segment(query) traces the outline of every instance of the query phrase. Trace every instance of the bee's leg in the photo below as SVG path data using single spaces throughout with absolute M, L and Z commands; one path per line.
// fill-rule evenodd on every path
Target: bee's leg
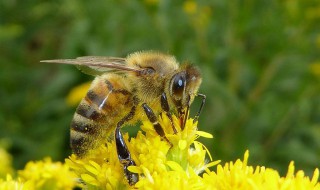
M 172 144 L 167 138 L 165 135 L 165 133 L 163 129 L 159 123 L 156 116 L 150 107 L 145 103 L 143 103 L 142 106 L 149 120 L 153 125 L 156 132 L 162 137 L 172 146 Z
M 197 94 L 197 96 L 202 98 L 202 101 L 198 111 L 195 116 L 193 122 L 195 123 L 198 119 L 205 103 L 206 97 L 206 95 L 202 94 Z
M 173 122 L 172 115 L 170 113 L 170 108 L 168 102 L 167 97 L 165 92 L 163 92 L 161 96 L 161 105 L 162 109 L 166 112 L 166 114 L 170 120 L 173 130 L 174 134 L 178 133 L 177 132 L 176 128 L 174 127 Z
M 121 120 L 117 123 L 117 126 L 115 132 L 115 139 L 118 157 L 118 158 L 124 169 L 124 173 L 130 185 L 133 185 L 138 182 L 139 178 L 138 174 L 130 172 L 128 169 L 129 166 L 134 166 L 136 165 L 134 161 L 132 159 L 129 151 L 125 142 L 122 134 L 120 130 L 121 126 L 127 121 L 133 118 L 134 115 L 136 110 L 136 106 L 133 106 L 130 112 Z

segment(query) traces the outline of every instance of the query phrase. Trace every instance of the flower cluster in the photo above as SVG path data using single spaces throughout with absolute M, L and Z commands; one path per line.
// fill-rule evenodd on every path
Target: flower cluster
M 250 189 L 312 189 L 320 189 L 320 183 L 318 182 L 319 176 L 319 169 L 316 169 L 313 176 L 311 180 L 306 176 L 304 175 L 303 171 L 298 171 L 295 176 L 294 171 L 294 164 L 292 161 L 289 165 L 288 171 L 286 177 L 280 177 L 279 173 L 276 170 L 262 166 L 257 166 L 256 168 L 247 165 L 249 154 L 247 150 L 242 161 L 238 159 L 235 163 L 231 162 L 225 164 L 224 166 L 220 165 L 217 166 L 217 171 L 208 171 L 203 175 L 203 179 L 208 189 L 241 189 L 245 190 Z
M 311 180 L 302 171 L 298 171 L 295 175 L 293 162 L 290 163 L 288 172 L 286 177 L 280 177 L 279 173 L 275 170 L 261 166 L 253 167 L 247 165 L 249 155 L 248 150 L 245 154 L 243 161 L 238 160 L 234 163 L 230 162 L 223 165 L 219 164 L 220 161 L 213 161 L 208 151 L 201 143 L 197 141 L 197 137 L 203 137 L 212 138 L 210 134 L 197 130 L 197 126 L 192 119 L 187 120 L 184 130 L 181 129 L 179 118 L 173 117 L 173 125 L 165 113 L 159 117 L 159 122 L 164 129 L 167 138 L 171 144 L 158 135 L 149 121 L 144 121 L 142 126 L 136 137 L 129 139 L 127 133 L 124 137 L 136 166 L 130 166 L 128 170 L 139 175 L 139 180 L 135 185 L 130 186 L 127 181 L 124 174 L 122 165 L 118 161 L 116 149 L 114 141 L 107 142 L 87 157 L 82 159 L 78 159 L 73 155 L 65 162 L 73 169 L 82 182 L 82 185 L 88 189 L 302 189 L 320 189 L 319 176 L 319 170 L 316 169 Z M 173 133 L 172 125 L 178 130 L 177 134 Z M 211 169 L 213 165 L 215 169 Z
M 262 166 L 253 167 L 248 165 L 249 151 L 245 153 L 243 160 L 238 160 L 234 162 L 228 162 L 222 165 L 219 160 L 213 161 L 212 157 L 204 145 L 197 141 L 198 137 L 212 138 L 213 135 L 197 130 L 197 122 L 193 123 L 193 119 L 188 119 L 183 128 L 181 125 L 181 120 L 175 116 L 170 120 L 166 113 L 159 115 L 159 121 L 165 132 L 167 139 L 162 138 L 158 135 L 153 126 L 149 121 L 143 121 L 141 129 L 135 137 L 129 138 L 128 133 L 123 136 L 133 159 L 137 165 L 128 167 L 129 171 L 138 175 L 139 179 L 137 183 L 130 186 L 125 176 L 123 167 L 118 159 L 115 142 L 106 139 L 105 143 L 85 157 L 80 159 L 73 155 L 66 159 L 64 163 L 56 162 L 52 162 L 50 158 L 35 162 L 29 161 L 23 170 L 16 172 L 16 176 L 9 165 L 5 164 L 3 168 L 7 168 L 7 175 L 0 176 L 0 189 L 8 190 L 15 189 L 19 190 L 40 189 L 72 189 L 76 187 L 87 189 L 179 189 L 287 189 L 313 189 L 320 190 L 319 175 L 319 170 L 315 169 L 312 179 L 304 175 L 303 171 L 299 171 L 295 173 L 294 162 L 290 162 L 288 171 L 286 177 L 281 177 L 276 170 Z M 1 169 L 3 163 L 11 163 L 10 158 L 6 152 L 0 152 L 0 163 Z M 175 127 L 177 133 L 173 132 Z
M 184 130 L 181 130 L 180 121 L 175 117 L 173 117 L 173 125 L 165 113 L 159 118 L 159 122 L 167 135 L 166 136 L 171 144 L 159 136 L 149 121 L 144 121 L 142 126 L 136 137 L 129 140 L 127 133 L 124 137 L 132 157 L 137 166 L 130 166 L 129 169 L 131 172 L 139 174 L 139 180 L 133 187 L 129 186 L 127 181 L 124 176 L 123 168 L 118 159 L 114 141 L 108 142 L 83 159 L 77 159 L 73 154 L 66 162 L 76 173 L 90 190 L 90 187 L 105 189 L 136 188 L 142 189 L 175 188 L 173 189 L 189 188 L 201 186 L 201 178 L 199 174 L 206 169 L 218 163 L 219 162 L 210 162 L 205 159 L 208 154 L 207 150 L 201 143 L 195 140 L 200 136 L 213 137 L 209 134 L 198 130 L 192 119 L 189 119 L 186 124 Z M 174 135 L 172 125 L 179 131 Z
M 76 175 L 70 170 L 68 166 L 62 163 L 58 162 L 52 162 L 50 158 L 45 158 L 44 160 L 35 162 L 31 161 L 27 163 L 27 164 L 23 170 L 17 172 L 17 178 L 13 179 L 12 175 L 7 174 L 6 178 L 0 178 L 0 190 L 27 190 L 40 189 L 47 190 L 64 189 L 68 190 L 68 189 L 72 190 L 76 185 Z

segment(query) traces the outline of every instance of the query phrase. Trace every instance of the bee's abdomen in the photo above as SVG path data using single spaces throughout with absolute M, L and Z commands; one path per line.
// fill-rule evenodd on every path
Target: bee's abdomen
M 114 128 L 116 124 L 128 111 L 126 103 L 130 105 L 131 99 L 130 93 L 128 91 L 115 89 L 112 84 L 118 84 L 119 80 L 111 78 L 110 79 L 98 80 L 96 79 L 93 83 L 90 89 L 87 93 L 86 97 L 83 98 L 75 112 L 70 128 L 70 144 L 73 151 L 77 156 L 81 156 L 85 155 L 88 151 L 97 147 L 104 141 Z
M 87 151 L 95 146 L 94 140 L 101 134 L 102 128 L 100 125 L 99 118 L 102 118 L 104 114 L 96 108 L 95 104 L 91 104 L 85 99 L 83 99 L 77 108 L 70 126 L 70 144 L 73 151 L 77 156 L 83 156 Z
M 70 144 L 73 151 L 76 155 L 81 157 L 91 148 L 95 147 L 95 143 L 94 141 L 101 132 L 101 128 L 98 123 L 85 117 L 84 117 L 76 112 L 70 126 Z
M 77 131 L 77 132 L 85 134 L 92 135 L 96 133 L 97 129 L 95 122 L 85 120 L 87 119 L 80 115 L 75 115 L 74 118 L 71 123 L 71 130 Z
M 76 115 L 77 114 L 88 119 L 93 120 L 98 120 L 103 115 L 100 110 L 99 112 L 95 105 L 90 105 L 88 101 L 84 100 L 83 100 L 78 107 L 76 111 Z
M 96 94 L 93 90 L 89 90 L 85 98 L 82 100 L 77 108 L 70 126 L 72 130 L 76 131 L 80 133 L 93 135 L 97 133 L 99 128 L 102 128 L 98 126 L 101 122 L 105 124 L 109 124 L 110 123 L 106 123 L 105 117 L 109 114 L 100 109 L 101 104 L 105 101 L 104 100 L 103 96 L 101 96 L 105 94 L 100 95 Z M 102 120 L 104 117 L 104 121 L 102 121 Z

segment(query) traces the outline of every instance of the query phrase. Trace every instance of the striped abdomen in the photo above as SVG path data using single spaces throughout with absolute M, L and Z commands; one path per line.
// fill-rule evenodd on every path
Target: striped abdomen
M 76 155 L 81 157 L 86 154 L 89 150 L 94 149 L 101 145 L 115 128 L 116 124 L 128 113 L 133 105 L 131 93 L 124 88 L 124 78 L 114 75 L 108 74 L 110 75 L 103 75 L 96 78 L 93 82 L 85 98 L 83 98 L 75 112 L 70 128 L 70 144 L 73 151 Z

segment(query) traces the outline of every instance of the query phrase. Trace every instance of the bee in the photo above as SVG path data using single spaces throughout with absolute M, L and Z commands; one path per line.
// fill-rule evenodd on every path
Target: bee
M 172 121 L 171 112 L 177 113 L 181 121 L 181 126 L 184 126 L 189 110 L 190 105 L 196 96 L 202 97 L 202 103 L 194 119 L 197 120 L 205 102 L 205 95 L 197 93 L 202 80 L 200 72 L 197 67 L 190 64 L 185 64 L 179 65 L 174 56 L 157 52 L 149 51 L 131 53 L 125 58 L 88 56 L 69 59 L 45 60 L 41 62 L 77 65 L 84 72 L 96 76 L 87 93 L 78 106 L 73 117 L 70 128 L 70 145 L 74 154 L 81 158 L 89 153 L 89 151 L 98 147 L 114 132 L 119 161 L 122 163 L 126 177 L 131 185 L 137 182 L 138 178 L 137 174 L 131 173 L 127 168 L 135 163 L 132 159 L 124 140 L 120 129 L 123 125 L 136 123 L 137 121 L 148 119 L 152 122 L 157 133 L 170 143 L 166 137 L 164 132 L 157 120 L 157 116 L 164 110 Z M 177 130 L 173 126 L 173 130 L 176 134 Z

